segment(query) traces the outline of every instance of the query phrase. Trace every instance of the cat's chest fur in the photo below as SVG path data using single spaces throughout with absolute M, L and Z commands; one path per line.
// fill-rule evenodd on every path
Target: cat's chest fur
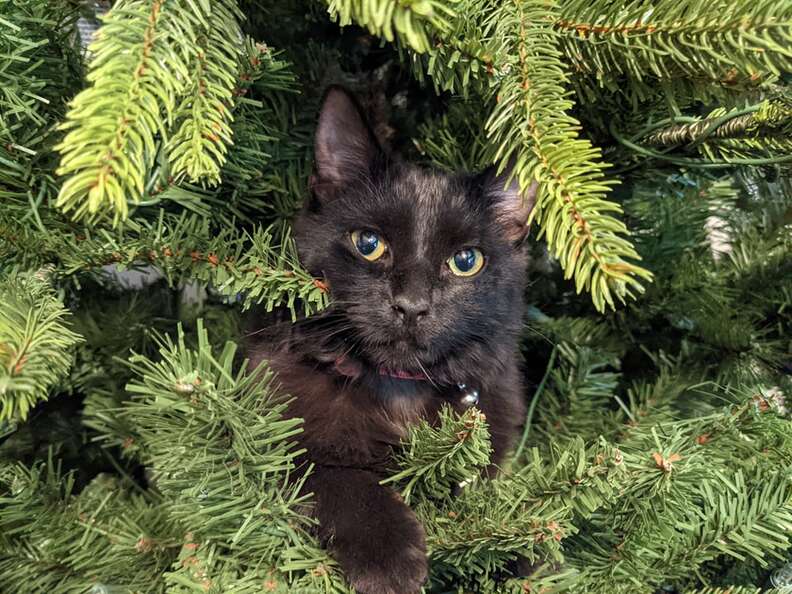
M 277 353 L 269 359 L 269 366 L 277 375 L 281 392 L 292 397 L 287 413 L 291 417 L 299 417 L 304 420 L 303 431 L 299 438 L 300 444 L 308 450 L 312 461 L 320 464 L 385 469 L 394 447 L 402 441 L 411 426 L 424 419 L 432 423 L 437 419 L 440 408 L 446 401 L 429 382 L 401 380 L 352 379 L 298 360 L 291 353 Z

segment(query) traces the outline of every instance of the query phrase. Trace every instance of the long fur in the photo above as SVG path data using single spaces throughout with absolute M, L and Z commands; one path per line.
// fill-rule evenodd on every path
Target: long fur
M 302 264 L 330 287 L 333 305 L 321 315 L 255 334 L 249 349 L 254 363 L 266 358 L 277 373 L 283 392 L 294 397 L 287 414 L 305 419 L 299 444 L 308 450 L 304 460 L 316 466 L 305 487 L 315 494 L 320 538 L 338 559 L 355 589 L 362 594 L 406 594 L 417 592 L 428 574 L 423 530 L 412 511 L 389 489 L 380 485 L 393 450 L 418 419 L 436 420 L 443 403 L 462 409 L 453 387 L 460 382 L 476 385 L 491 430 L 495 464 L 502 458 L 518 433 L 524 410 L 517 344 L 522 325 L 526 256 L 514 234 L 522 232 L 526 215 L 523 196 L 503 188 L 503 179 L 490 173 L 450 175 L 428 170 L 388 158 L 378 147 L 354 99 L 340 88 L 331 88 L 325 101 L 316 138 L 316 165 L 311 194 L 294 227 Z M 486 255 L 486 267 L 473 278 L 453 276 L 445 262 L 458 250 L 473 246 Z M 378 262 L 368 262 L 355 252 L 349 233 L 363 229 L 375 230 L 388 244 L 388 254 Z M 403 323 L 393 306 L 397 296 L 428 303 L 428 312 L 419 322 Z M 379 372 L 383 367 L 427 375 L 425 381 L 392 378 Z M 352 373 L 339 372 L 340 361 L 352 361 Z M 510 213 L 523 217 L 521 222 L 509 219 Z

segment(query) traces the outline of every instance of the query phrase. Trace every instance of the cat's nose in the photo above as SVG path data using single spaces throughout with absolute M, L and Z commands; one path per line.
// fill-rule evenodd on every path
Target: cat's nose
M 394 298 L 392 308 L 400 319 L 406 323 L 413 323 L 426 317 L 429 311 L 429 304 L 427 300 L 422 298 L 415 298 L 403 295 Z

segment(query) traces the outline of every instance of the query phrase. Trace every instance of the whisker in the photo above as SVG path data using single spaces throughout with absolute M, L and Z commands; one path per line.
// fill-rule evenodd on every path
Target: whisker
M 419 358 L 415 355 L 415 361 L 421 370 L 427 378 L 431 385 L 439 389 L 439 386 L 435 382 L 431 376 L 421 362 Z

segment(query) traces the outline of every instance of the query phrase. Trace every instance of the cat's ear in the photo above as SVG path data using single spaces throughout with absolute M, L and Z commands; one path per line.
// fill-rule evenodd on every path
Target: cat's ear
M 380 152 L 379 146 L 365 118 L 359 105 L 352 95 L 342 87 L 333 85 L 327 89 L 321 107 L 315 138 L 315 170 L 311 180 L 311 186 L 314 193 L 319 200 L 331 197 L 343 186 L 370 173 L 372 165 Z
M 528 218 L 535 204 L 538 184 L 535 180 L 524 192 L 521 192 L 514 165 L 512 160 L 499 175 L 496 166 L 492 166 L 480 174 L 481 186 L 485 198 L 489 200 L 497 221 L 503 229 L 508 239 L 517 244 L 521 244 L 525 239 L 528 233 Z

